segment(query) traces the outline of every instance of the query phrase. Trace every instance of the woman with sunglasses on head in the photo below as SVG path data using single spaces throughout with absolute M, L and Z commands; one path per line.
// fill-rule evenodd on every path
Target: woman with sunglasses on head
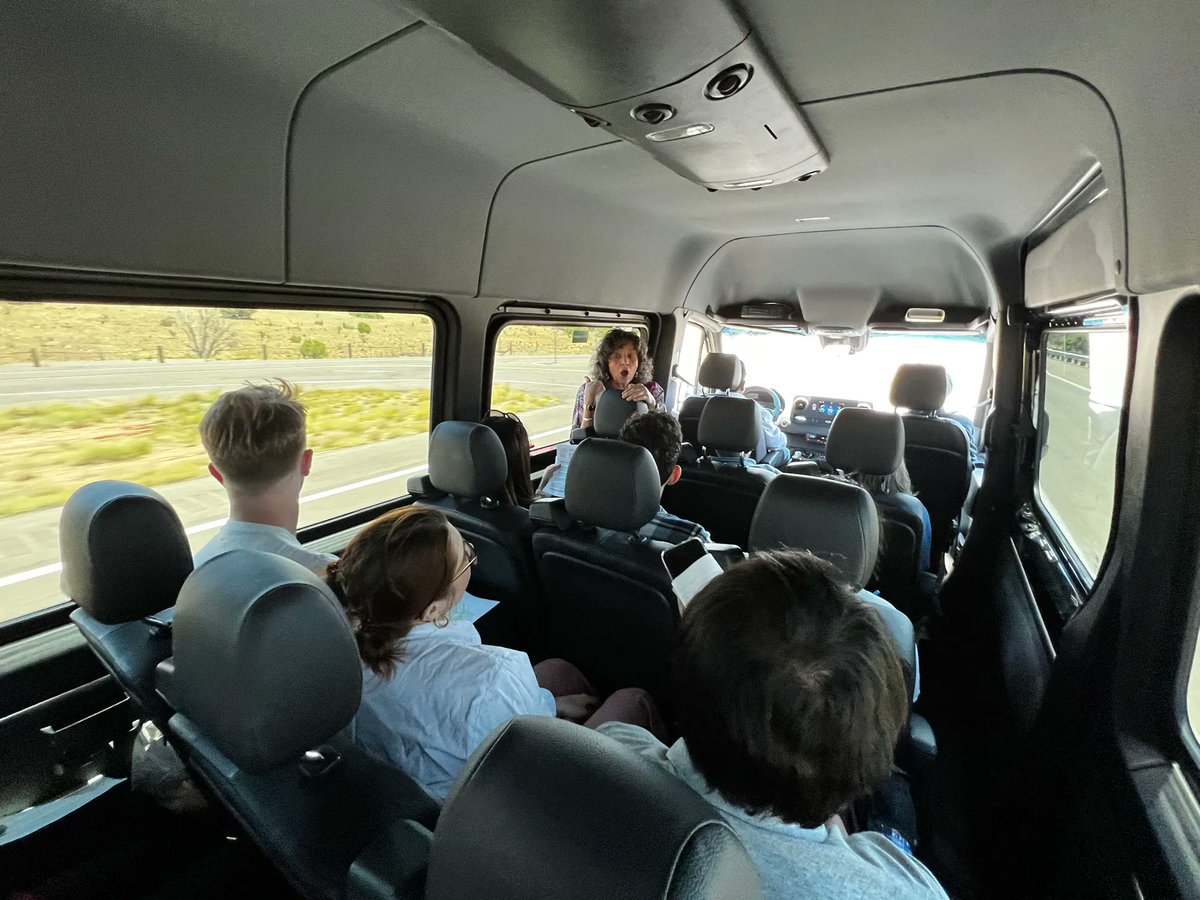
M 370 754 L 402 769 L 438 798 L 443 800 L 469 755 L 494 728 L 516 715 L 559 716 L 594 727 L 608 721 L 626 721 L 662 734 L 662 723 L 650 697 L 638 689 L 617 690 L 602 705 L 582 673 L 563 660 L 547 660 L 534 668 L 524 652 L 483 644 L 473 623 L 454 619 L 452 612 L 465 593 L 476 558 L 473 548 L 437 509 L 412 505 L 383 515 L 357 534 L 338 561 L 330 565 L 326 577 L 351 622 L 363 667 L 363 696 L 355 721 L 355 739 Z

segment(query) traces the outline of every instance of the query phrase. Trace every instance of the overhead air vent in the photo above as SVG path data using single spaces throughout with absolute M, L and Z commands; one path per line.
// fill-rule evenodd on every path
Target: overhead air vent
M 795 310 L 787 304 L 775 302 L 744 303 L 739 310 L 742 319 L 784 320 L 791 318 Z
M 911 323 L 938 324 L 945 322 L 946 315 L 944 309 L 934 308 L 924 308 L 914 307 L 908 309 L 905 315 L 905 321 Z
M 666 16 L 662 5 L 638 0 L 541 0 L 537 3 L 498 3 L 493 0 L 414 0 L 405 4 L 440 27 L 467 42 L 488 59 L 544 95 L 576 112 L 589 126 L 604 129 L 649 154 L 680 175 L 712 191 L 751 190 L 804 181 L 825 170 L 829 160 L 797 104 L 729 0 L 673 0 Z

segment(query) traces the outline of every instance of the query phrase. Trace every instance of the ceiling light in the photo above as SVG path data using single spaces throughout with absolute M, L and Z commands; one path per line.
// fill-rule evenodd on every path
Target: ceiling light
M 799 223 L 811 222 L 826 221 L 830 220 L 830 216 L 813 216 L 809 217 L 796 218 L 795 221 Z
M 647 139 L 656 142 L 663 142 L 692 137 L 712 132 L 714 128 L 713 124 L 704 123 L 692 124 L 650 133 L 646 135 Z
M 945 319 L 945 310 L 938 308 L 921 308 L 915 307 L 908 309 L 905 315 L 905 321 L 915 323 L 942 323 Z
M 721 186 L 726 189 L 732 189 L 749 188 L 765 186 L 773 184 L 773 179 L 768 178 L 756 179 L 727 183 Z

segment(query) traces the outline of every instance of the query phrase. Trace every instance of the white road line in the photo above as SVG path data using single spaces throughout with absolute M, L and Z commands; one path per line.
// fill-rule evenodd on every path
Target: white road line
M 23 582 L 35 578 L 55 573 L 61 571 L 62 567 L 62 563 L 56 563 L 1 578 L 0 579 L 0 588 Z
M 1090 391 L 1090 387 L 1083 386 L 1062 377 L 1049 372 L 1047 372 L 1048 377 L 1054 378 L 1066 384 L 1084 391 Z

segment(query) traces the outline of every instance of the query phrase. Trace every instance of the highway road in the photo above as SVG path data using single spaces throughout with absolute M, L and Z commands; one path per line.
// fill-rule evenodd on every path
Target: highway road
M 428 385 L 428 359 L 326 360 L 247 362 L 90 363 L 0 367 L 0 405 L 32 405 L 49 400 L 114 399 L 236 387 L 249 378 L 286 377 L 312 388 L 324 386 L 401 389 Z M 1042 465 L 1044 492 L 1089 564 L 1095 565 L 1102 553 L 1111 516 L 1112 449 L 1096 453 L 1095 424 L 1086 404 L 1086 390 L 1077 383 L 1083 372 L 1064 371 L 1048 380 L 1047 394 L 1052 414 L 1049 448 Z M 302 526 L 393 498 L 403 493 L 407 478 L 424 470 L 427 434 L 420 434 L 319 455 L 302 497 Z M 0 519 L 0 621 L 59 602 L 57 525 L 60 510 L 55 508 Z M 583 356 L 500 358 L 495 381 L 557 400 L 551 407 L 521 414 L 531 435 L 541 445 L 565 439 L 574 395 L 588 361 Z M 203 477 L 157 488 L 178 510 L 195 549 L 202 545 L 222 523 L 226 510 L 223 492 L 211 478 Z
M 431 361 L 427 356 L 386 359 L 345 359 L 244 361 L 202 360 L 170 360 L 163 362 L 56 362 L 37 367 L 25 363 L 0 365 L 0 407 L 25 406 L 51 401 L 125 400 L 140 396 L 172 397 L 199 391 L 235 389 L 250 380 L 281 377 L 307 387 L 339 389 L 374 388 L 397 390 L 428 387 Z M 589 364 L 587 355 L 498 357 L 494 381 L 537 394 L 571 400 Z

